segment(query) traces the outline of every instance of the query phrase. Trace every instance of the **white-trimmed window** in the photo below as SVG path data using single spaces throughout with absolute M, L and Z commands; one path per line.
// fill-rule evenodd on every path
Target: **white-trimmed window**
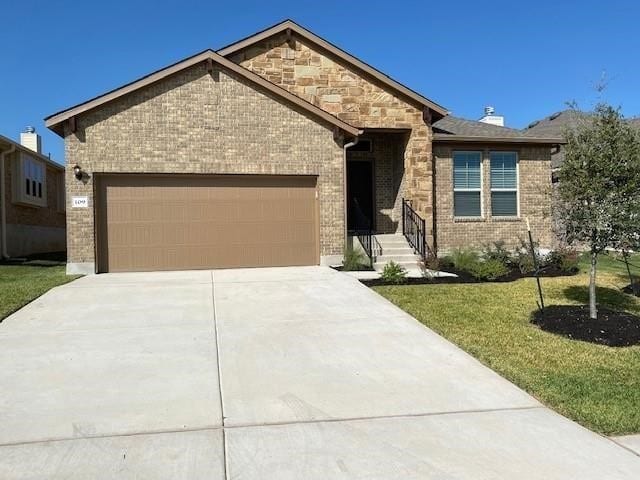
M 453 154 L 453 174 L 454 196 L 454 217 L 482 217 L 482 152 L 478 151 L 455 151 Z
M 47 206 L 46 166 L 44 162 L 36 159 L 23 152 L 18 158 L 15 165 L 13 190 L 14 194 L 13 200 L 18 203 L 24 203 L 39 206 Z
M 491 215 L 495 217 L 517 217 L 519 213 L 518 190 L 518 160 L 517 153 L 513 152 L 501 152 L 495 151 L 490 153 L 491 210 Z

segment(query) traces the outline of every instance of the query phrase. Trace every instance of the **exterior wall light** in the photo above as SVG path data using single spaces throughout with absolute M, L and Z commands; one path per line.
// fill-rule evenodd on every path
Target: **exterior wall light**
M 74 175 L 76 179 L 80 180 L 83 178 L 83 174 L 82 170 L 80 166 L 76 164 L 73 168 Z

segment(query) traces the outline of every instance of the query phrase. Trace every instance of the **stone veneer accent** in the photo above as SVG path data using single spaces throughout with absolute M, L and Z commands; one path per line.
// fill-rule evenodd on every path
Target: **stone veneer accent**
M 480 247 L 502 239 L 510 249 L 519 245 L 519 238 L 526 238 L 526 217 L 530 220 L 533 237 L 543 247 L 550 247 L 554 245 L 554 236 L 552 230 L 551 202 L 551 149 L 547 146 L 520 146 L 512 148 L 501 145 L 453 145 L 436 143 L 433 148 L 436 161 L 436 206 L 437 246 L 439 252 L 445 252 L 453 248 Z M 483 217 L 478 219 L 455 219 L 453 213 L 453 170 L 452 153 L 457 150 L 483 151 L 482 169 L 483 177 Z M 489 152 L 493 150 L 514 151 L 518 153 L 519 165 L 519 188 L 520 218 L 491 218 L 490 175 Z
M 322 256 L 341 256 L 343 251 L 343 149 L 334 139 L 332 127 L 324 124 L 270 94 L 261 91 L 244 79 L 223 71 L 208 74 L 204 63 L 187 69 L 141 90 L 136 91 L 78 116 L 76 133 L 72 133 L 65 127 L 65 143 L 67 199 L 80 194 L 89 198 L 89 209 L 67 209 L 68 262 L 82 266 L 86 271 L 95 261 L 94 215 L 93 211 L 94 173 L 284 174 L 299 175 L 317 175 L 320 206 L 320 247 Z M 86 182 L 76 180 L 71 170 L 76 163 L 90 176 Z
M 410 103 L 344 62 L 294 35 L 289 43 L 285 34 L 280 34 L 233 54 L 229 59 L 260 75 L 271 82 L 335 115 L 344 121 L 359 128 L 376 128 L 405 129 L 410 131 L 404 152 L 404 168 L 406 172 L 404 182 L 407 196 L 413 200 L 414 207 L 430 224 L 432 220 L 431 128 L 423 119 L 422 107 Z

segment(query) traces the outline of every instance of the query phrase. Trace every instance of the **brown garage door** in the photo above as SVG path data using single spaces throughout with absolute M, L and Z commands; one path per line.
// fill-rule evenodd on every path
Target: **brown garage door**
M 319 264 L 318 206 L 316 195 L 316 177 L 304 176 L 218 176 L 186 175 L 158 176 L 142 174 L 98 176 L 96 198 L 98 270 L 104 272 L 278 266 Z

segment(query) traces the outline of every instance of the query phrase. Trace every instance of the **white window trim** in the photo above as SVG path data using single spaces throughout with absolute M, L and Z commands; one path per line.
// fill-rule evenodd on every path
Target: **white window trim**
M 520 218 L 521 213 L 520 210 L 520 194 L 519 161 L 519 156 L 517 151 L 510 151 L 494 150 L 489 152 L 489 174 L 491 177 L 491 153 L 505 153 L 514 154 L 516 158 L 516 185 L 515 189 L 511 188 L 495 188 L 491 187 L 491 178 L 489 178 L 489 184 L 490 194 L 495 191 L 496 192 L 516 192 L 516 216 L 510 215 L 494 215 L 492 210 L 491 212 L 491 216 L 497 218 Z
M 484 152 L 480 150 L 454 150 L 451 157 L 452 167 L 452 173 L 451 182 L 452 180 L 454 198 L 452 207 L 454 219 L 483 219 L 485 214 L 484 205 Z M 455 153 L 472 153 L 479 154 L 480 158 L 480 188 L 455 188 Z M 479 191 L 480 195 L 480 216 L 457 216 L 455 213 L 455 192 L 477 192 Z
M 12 187 L 12 201 L 15 203 L 38 207 L 47 207 L 47 167 L 46 163 L 23 152 L 19 153 L 14 164 Z M 25 164 L 27 160 L 34 162 L 41 165 L 43 170 L 42 189 L 42 198 L 36 197 L 26 194 L 25 185 L 25 181 L 26 177 L 24 172 Z

